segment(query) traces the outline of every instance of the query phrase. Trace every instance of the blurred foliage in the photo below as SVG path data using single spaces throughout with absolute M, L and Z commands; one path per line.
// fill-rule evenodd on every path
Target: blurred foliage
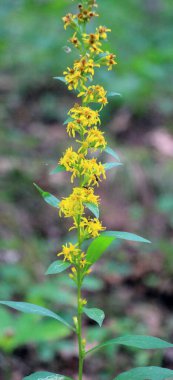
M 98 80 L 108 89 L 122 93 L 122 98 L 111 102 L 102 119 L 110 122 L 105 126 L 111 147 L 117 149 L 124 164 L 123 168 L 110 171 L 106 182 L 100 190 L 102 201 L 101 217 L 109 229 L 125 230 L 144 235 L 154 243 L 150 246 L 122 245 L 120 241 L 115 243 L 96 268 L 97 276 L 93 273 L 85 283 L 84 295 L 88 297 L 90 308 L 96 305 L 106 311 L 105 329 L 101 330 L 86 319 L 90 343 L 131 332 L 167 336 L 172 334 L 172 284 L 173 264 L 172 257 L 173 205 L 172 195 L 173 181 L 173 143 L 170 132 L 172 128 L 171 116 L 173 112 L 173 84 L 172 69 L 173 53 L 172 0 L 148 0 L 141 2 L 137 0 L 98 0 L 100 6 L 101 24 L 112 27 L 112 34 L 107 47 L 117 53 L 118 65 L 113 72 L 99 74 Z M 61 173 L 52 177 L 48 174 L 67 145 L 62 124 L 66 117 L 67 110 L 74 101 L 74 97 L 67 94 L 65 86 L 51 79 L 57 75 L 61 75 L 64 68 L 72 62 L 76 52 L 66 53 L 67 37 L 70 32 L 65 33 L 61 19 L 63 14 L 72 10 L 75 5 L 71 0 L 5 0 L 0 3 L 0 87 L 1 161 L 0 168 L 1 180 L 0 285 L 0 299 L 13 299 L 35 303 L 57 310 L 71 320 L 71 307 L 75 305 L 74 290 L 67 275 L 44 277 L 45 271 L 66 239 L 66 225 L 58 222 L 57 212 L 45 204 L 32 185 L 33 181 L 59 197 L 69 192 L 69 178 Z M 39 362 L 44 363 L 51 361 L 53 370 L 63 366 L 63 358 L 69 357 L 69 370 L 74 372 L 76 368 L 73 363 L 76 348 L 64 327 L 56 322 L 24 315 L 0 308 L 0 346 L 5 364 L 0 360 L 0 376 L 9 371 L 5 379 L 11 379 L 16 351 L 28 344 L 34 357 L 35 347 L 37 354 L 28 366 L 34 361 L 35 369 L 40 368 Z M 162 357 L 146 352 L 123 349 L 118 350 L 117 368 L 115 368 L 115 348 L 112 347 L 90 360 L 86 368 L 89 377 L 94 374 L 95 379 L 103 380 L 114 377 L 115 373 L 133 365 L 140 366 L 152 364 L 158 365 L 162 364 Z M 19 378 L 30 369 L 21 367 L 20 352 L 17 365 L 20 369 Z M 160 125 L 163 129 L 160 138 Z M 60 359 L 57 365 L 57 354 Z M 168 132 L 166 143 L 164 138 Z
M 100 78 L 109 90 L 115 90 L 123 94 L 123 102 L 130 105 L 137 111 L 145 105 L 158 107 L 164 113 L 169 115 L 172 110 L 173 83 L 172 74 L 173 51 L 172 46 L 173 35 L 172 20 L 172 0 L 149 0 L 142 2 L 135 0 L 113 0 L 108 0 L 108 3 L 103 0 L 99 0 L 100 18 L 100 24 L 107 24 L 113 29 L 108 46 L 117 53 L 119 63 L 114 72 L 110 73 L 100 72 Z M 7 0 L 1 2 L 0 9 L 0 68 L 6 72 L 15 71 L 20 86 L 45 81 L 46 77 L 50 78 L 58 74 L 60 75 L 66 66 L 72 62 L 74 53 L 66 54 L 66 42 L 68 33 L 64 32 L 61 20 L 62 15 L 73 8 L 71 0 Z

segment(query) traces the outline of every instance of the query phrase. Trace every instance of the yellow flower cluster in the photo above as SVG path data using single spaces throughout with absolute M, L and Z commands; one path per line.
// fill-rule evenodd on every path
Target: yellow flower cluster
M 76 266 L 81 266 L 79 267 L 84 268 L 85 264 L 87 263 L 85 258 L 85 254 L 82 250 L 77 247 L 77 244 L 74 244 L 70 243 L 62 246 L 62 251 L 56 256 L 62 256 L 64 257 L 64 261 L 67 261 Z M 76 275 L 76 267 L 72 268 L 72 274 L 73 276 Z
M 86 154 L 89 148 L 93 148 L 95 150 L 99 148 L 102 150 L 106 148 L 106 142 L 104 137 L 104 133 L 100 131 L 97 127 L 93 127 L 95 128 L 91 128 L 87 133 L 85 140 L 75 140 L 81 144 L 80 150 L 78 151 L 83 153 Z
M 76 25 L 75 18 L 76 20 L 76 15 L 74 15 L 70 13 L 67 14 L 67 15 L 63 17 L 64 25 L 65 30 L 68 26 L 72 26 L 70 27 L 75 28 L 77 24 Z
M 60 209 L 60 215 L 64 214 L 65 217 L 73 217 L 75 221 L 77 217 L 83 215 L 85 206 L 84 204 L 87 203 L 91 203 L 97 206 L 98 206 L 99 202 L 99 196 L 95 195 L 94 193 L 94 189 L 92 188 L 75 187 L 73 190 L 72 194 L 68 197 L 62 199 L 59 205 Z
M 87 4 L 86 5 L 80 4 L 78 6 L 79 10 L 78 14 L 73 15 L 70 13 L 63 17 L 64 27 L 65 29 L 69 26 L 73 28 L 74 28 L 74 19 L 76 22 L 76 27 L 81 24 L 87 23 L 89 21 L 94 17 L 97 17 L 98 15 L 94 10 L 93 12 L 93 7 L 97 7 L 96 1 L 94 0 L 88 0 Z
M 80 136 L 84 137 L 84 134 L 88 133 L 88 128 L 93 127 L 91 126 L 96 126 L 100 124 L 100 120 L 98 111 L 95 111 L 88 107 L 83 107 L 78 104 L 74 104 L 76 105 L 70 110 L 68 114 L 70 117 L 71 121 L 68 122 L 67 127 L 67 131 L 69 135 L 70 136 L 75 137 L 76 133 L 76 132 L 80 134 Z
M 92 109 L 88 107 L 80 106 L 79 104 L 75 104 L 73 108 L 72 107 L 68 114 L 73 119 L 79 124 L 83 127 L 90 127 L 101 123 L 98 111 L 92 110 Z
M 105 227 L 103 227 L 101 222 L 96 218 L 89 218 L 83 217 L 80 219 L 80 223 L 81 235 L 86 239 L 93 237 L 94 238 L 99 236 L 100 232 L 105 230 Z M 74 222 L 74 225 L 70 230 L 77 228 L 78 224 L 75 220 Z
M 99 85 L 91 85 L 93 86 L 86 87 L 84 86 L 82 91 L 78 94 L 78 97 L 82 97 L 83 95 L 83 102 L 86 103 L 101 103 L 102 105 L 103 106 L 107 104 L 108 103 L 106 95 L 107 93 L 103 87 Z
M 78 152 L 74 152 L 72 147 L 68 148 L 64 154 L 64 156 L 60 159 L 59 164 L 65 167 L 66 171 L 72 172 L 71 181 L 73 183 L 76 177 L 80 179 L 82 186 L 98 185 L 98 182 L 102 180 L 102 178 L 106 179 L 105 169 L 101 162 L 97 162 L 96 158 L 87 159 L 85 156 L 88 147 L 96 147 L 96 143 L 100 147 L 100 144 L 94 136 L 92 142 L 88 141 L 87 146 L 81 147 Z M 103 143 L 104 145 L 101 145 L 101 148 L 106 144 L 104 139 Z M 81 141 L 79 142 L 85 145 L 85 142 Z M 81 153 L 81 149 L 84 151 Z M 103 141 L 103 136 L 101 136 Z
M 83 57 L 79 60 L 75 60 L 73 68 L 67 68 L 67 71 L 64 71 L 64 73 L 65 79 L 68 84 L 68 89 L 71 90 L 76 90 L 79 86 L 79 88 L 83 88 L 87 80 L 87 76 L 89 75 L 93 77 L 94 75 L 94 68 L 96 67 L 100 67 L 100 64 L 99 64 L 95 62 L 91 59 L 86 56 L 87 57 Z
M 72 218 L 72 226 L 69 230 L 77 229 L 78 239 L 78 244 L 73 244 L 63 245 L 62 250 L 59 254 L 72 264 L 72 271 L 70 277 L 77 282 L 78 269 L 81 268 L 84 275 L 88 274 L 87 265 L 85 254 L 82 250 L 81 246 L 84 240 L 98 237 L 101 232 L 105 230 L 101 222 L 95 215 L 94 209 L 98 210 L 99 202 L 99 198 L 94 192 L 94 187 L 99 185 L 100 181 L 106 178 L 105 167 L 96 157 L 92 157 L 92 152 L 98 149 L 101 151 L 105 149 L 107 144 L 103 133 L 99 128 L 101 123 L 100 118 L 100 111 L 107 103 L 107 92 L 101 85 L 89 83 L 93 81 L 96 67 L 106 66 L 110 71 L 116 63 L 116 56 L 108 51 L 104 51 L 103 43 L 108 37 L 108 33 L 112 31 L 105 26 L 100 26 L 92 33 L 88 33 L 86 29 L 86 24 L 94 17 L 98 16 L 94 9 L 96 6 L 96 0 L 83 0 L 79 5 L 78 13 L 74 14 L 70 13 L 63 17 L 64 24 L 64 28 L 70 27 L 73 31 L 72 36 L 69 41 L 79 50 L 79 58 L 75 60 L 72 67 L 68 67 L 64 72 L 65 81 L 69 90 L 73 90 L 77 91 L 77 97 L 81 100 L 81 104 L 75 103 L 68 113 L 67 128 L 67 132 L 69 136 L 75 138 L 78 145 L 77 150 L 71 146 L 65 151 L 59 162 L 71 176 L 71 182 L 77 182 L 70 195 L 60 201 L 60 216 L 67 218 Z M 93 211 L 94 217 L 88 216 L 89 211 Z M 96 103 L 94 109 L 90 108 L 92 103 Z M 85 300 L 81 301 L 81 307 L 85 304 Z

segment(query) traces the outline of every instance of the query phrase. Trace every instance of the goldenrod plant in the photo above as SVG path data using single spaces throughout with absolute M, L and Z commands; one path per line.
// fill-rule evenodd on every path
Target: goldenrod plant
M 128 232 L 108 231 L 99 218 L 100 199 L 96 192 L 101 181 L 105 180 L 107 171 L 121 165 L 118 155 L 107 144 L 104 133 L 101 129 L 101 110 L 107 105 L 109 97 L 118 95 L 113 90 L 110 94 L 103 86 L 94 82 L 95 71 L 103 67 L 109 71 L 117 64 L 116 55 L 104 49 L 104 43 L 111 31 L 108 27 L 100 25 L 90 34 L 87 27 L 91 20 L 98 16 L 96 0 L 82 0 L 78 6 L 78 10 L 76 14 L 69 13 L 63 17 L 64 28 L 70 28 L 72 32 L 70 42 L 77 52 L 78 57 L 71 66 L 64 71 L 63 76 L 55 78 L 64 82 L 69 91 L 76 91 L 77 100 L 68 113 L 68 117 L 65 123 L 68 136 L 76 141 L 76 151 L 71 145 L 65 151 L 53 173 L 65 171 L 70 173 L 72 190 L 68 197 L 63 197 L 59 199 L 35 185 L 37 189 L 48 204 L 58 209 L 60 218 L 69 218 L 71 224 L 69 230 L 76 233 L 76 242 L 72 241 L 63 245 L 61 250 L 58 254 L 58 260 L 52 263 L 46 272 L 46 275 L 58 274 L 66 270 L 70 270 L 69 276 L 76 286 L 76 310 L 71 324 L 57 314 L 43 307 L 24 302 L 2 301 L 0 303 L 26 313 L 33 313 L 53 318 L 70 328 L 72 334 L 77 336 L 79 357 L 78 374 L 78 380 L 83 380 L 84 360 L 96 351 L 110 345 L 121 345 L 143 349 L 162 349 L 173 347 L 173 345 L 157 337 L 138 335 L 128 335 L 117 337 L 97 345 L 89 349 L 83 331 L 83 315 L 95 321 L 101 327 L 105 317 L 104 311 L 97 308 L 89 308 L 90 301 L 83 298 L 82 287 L 85 277 L 90 275 L 93 266 L 115 239 L 122 239 L 144 243 L 150 243 L 148 240 Z M 116 376 L 115 380 L 161 380 L 173 378 L 173 370 L 156 367 L 140 367 L 125 372 Z M 25 377 L 24 380 L 41 380 L 45 379 L 54 380 L 73 380 L 66 376 L 49 372 L 36 372 Z M 114 162 L 103 163 L 98 156 L 103 151 L 114 158 Z

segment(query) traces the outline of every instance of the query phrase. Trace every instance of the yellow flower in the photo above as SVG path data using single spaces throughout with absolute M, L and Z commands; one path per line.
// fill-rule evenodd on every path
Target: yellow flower
M 94 86 L 89 86 L 89 87 L 82 91 L 78 94 L 78 97 L 84 96 L 83 101 L 86 103 L 90 103 L 94 102 L 98 103 L 102 103 L 102 105 L 106 105 L 108 103 L 106 95 L 107 93 L 102 86 L 96 85 L 92 85 Z
M 102 64 L 108 66 L 108 70 L 112 70 L 113 65 L 115 65 L 118 63 L 115 61 L 116 55 L 112 54 L 113 53 L 108 53 L 108 55 L 107 55 L 103 58 L 100 60 L 101 65 Z
M 77 244 L 68 243 L 68 244 L 62 246 L 62 252 L 61 252 L 56 256 L 64 256 L 64 261 L 67 261 L 78 267 L 83 268 L 87 262 L 86 261 L 85 257 L 85 253 L 80 250 L 82 249 L 77 248 Z M 73 279 L 75 279 L 76 275 L 76 267 L 72 267 L 72 272 L 70 276 Z
M 87 57 L 83 57 L 79 60 L 75 60 L 73 68 L 71 68 L 67 67 L 67 71 L 64 71 L 65 79 L 68 84 L 68 89 L 71 90 L 75 89 L 76 90 L 78 86 L 81 87 L 83 87 L 88 78 L 87 79 L 88 74 L 91 75 L 92 78 L 94 74 L 94 68 L 96 67 L 100 67 L 100 64 L 94 62 L 93 59 L 91 59 L 86 56 Z
M 87 107 L 80 106 L 79 104 L 75 104 L 73 108 L 72 107 L 68 114 L 71 118 L 75 120 L 76 123 L 84 128 L 86 127 L 90 127 L 94 125 L 100 124 L 100 120 L 98 111 L 92 110 L 91 108 Z
M 86 153 L 89 148 L 99 149 L 97 148 L 104 149 L 105 149 L 107 144 L 103 135 L 105 134 L 96 128 L 98 127 L 93 127 L 95 128 L 91 128 L 87 133 L 87 135 L 84 141 L 80 141 L 78 140 L 76 141 L 82 144 L 80 150 L 79 148 L 79 152 L 81 152 Z
M 82 217 L 79 224 L 81 232 L 81 236 L 85 238 L 86 239 L 93 237 L 94 238 L 100 235 L 100 232 L 105 230 L 106 228 L 102 226 L 102 223 L 97 218 L 91 219 L 92 218 L 88 219 L 86 217 Z M 72 228 L 71 229 L 77 228 L 78 227 L 76 222 L 74 220 L 74 224 Z
M 82 179 L 82 175 L 83 177 L 82 184 L 88 186 L 92 186 L 97 185 L 98 187 L 98 182 L 101 181 L 101 177 L 106 178 L 105 168 L 104 167 L 101 162 L 97 162 L 96 158 L 87 159 L 84 157 L 84 153 L 77 153 L 73 151 L 72 152 L 72 148 L 68 148 L 66 152 L 62 158 L 60 159 L 59 163 L 66 168 L 66 170 L 72 173 L 71 180 L 72 184 L 75 178 L 77 177 Z
M 94 158 L 90 159 L 86 159 L 82 160 L 82 165 L 81 163 L 82 169 L 82 170 L 81 174 L 84 175 L 84 181 L 85 185 L 92 186 L 97 185 L 98 187 L 98 182 L 101 181 L 101 177 L 104 177 L 102 178 L 106 179 L 106 175 L 104 166 Z
M 107 39 L 107 33 L 112 31 L 110 30 L 112 29 L 109 29 L 104 26 L 98 26 L 100 27 L 96 29 L 98 34 L 99 34 L 99 37 L 104 40 Z
M 81 4 L 79 4 L 79 12 L 77 16 L 79 21 L 80 22 L 82 22 L 80 23 L 91 21 L 89 20 L 93 17 L 97 17 L 99 15 L 96 12 L 92 11 L 92 7 L 95 6 L 97 6 L 94 0 L 90 0 L 87 8 L 83 8 L 85 7 Z
M 62 18 L 62 19 L 64 23 L 64 28 L 65 30 L 68 26 L 75 27 L 76 25 L 77 24 L 73 21 L 76 19 L 76 15 L 74 15 L 70 13 L 68 14 Z
M 74 259 L 79 256 L 81 251 L 79 250 L 81 249 L 77 248 L 77 244 L 68 243 L 68 244 L 62 246 L 62 251 L 56 256 L 64 256 L 64 261 L 69 261 L 70 263 L 74 263 L 75 260 Z
M 100 232 L 106 229 L 107 228 L 103 227 L 101 223 L 98 219 L 94 218 L 94 219 L 89 221 L 87 229 L 89 234 L 91 234 L 91 236 L 95 238 L 95 237 L 99 236 Z
M 75 152 L 71 146 L 70 148 L 68 148 L 64 154 L 64 156 L 60 159 L 59 164 L 65 167 L 67 172 L 68 171 L 72 173 L 71 180 L 72 184 L 75 178 L 80 176 L 81 172 L 82 163 L 84 158 L 84 156 L 83 154 L 79 152 L 80 153 Z
M 67 125 L 67 133 L 68 133 L 70 137 L 75 137 L 76 133 L 76 132 L 80 132 L 81 130 L 80 126 L 77 122 L 73 121 L 75 122 L 69 122 Z
M 78 48 L 82 45 L 81 44 L 79 40 L 76 35 L 76 33 L 73 34 L 75 35 L 71 36 L 73 37 L 68 40 L 77 48 Z
M 65 167 L 67 171 L 73 171 L 75 166 L 75 164 L 77 164 L 79 160 L 79 156 L 78 153 L 74 152 L 72 147 L 69 147 L 64 154 L 64 156 L 60 159 L 59 164 Z
M 62 199 L 59 205 L 60 209 L 60 217 L 62 214 L 63 213 L 65 217 L 77 217 L 78 215 L 82 215 L 84 212 L 84 208 L 83 203 L 80 199 L 76 199 L 76 195 L 75 197 L 74 194 L 73 194 L 66 198 L 64 198 Z
M 100 36 L 99 38 L 99 33 L 92 33 L 90 34 L 84 34 L 82 35 L 83 39 L 82 37 L 84 43 L 89 49 L 92 53 L 93 53 L 93 52 L 98 54 L 102 52 L 103 50 L 101 49 L 101 45 L 102 45 L 100 41 L 99 40 Z
M 68 84 L 68 89 L 70 90 L 77 89 L 79 83 L 82 84 L 83 84 L 85 80 L 86 82 L 86 78 L 81 78 L 81 73 L 73 68 L 72 69 L 68 67 L 67 66 L 67 71 L 64 71 L 63 74 L 65 75 L 65 79 Z
M 73 190 L 72 194 L 68 197 L 62 199 L 59 205 L 60 209 L 60 215 L 63 213 L 65 217 L 77 217 L 78 215 L 82 215 L 84 212 L 84 203 L 92 203 L 98 206 L 99 201 L 99 197 L 94 194 L 94 190 L 91 188 L 86 188 L 75 187 Z

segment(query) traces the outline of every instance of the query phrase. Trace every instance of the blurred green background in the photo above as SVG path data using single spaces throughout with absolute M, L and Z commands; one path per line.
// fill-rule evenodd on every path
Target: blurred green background
M 151 334 L 173 340 L 173 294 L 172 287 L 173 265 L 172 254 L 173 232 L 173 105 L 173 47 L 173 0 L 148 0 L 144 1 L 130 0 L 99 0 L 100 24 L 113 28 L 107 47 L 117 54 L 118 65 L 112 72 L 98 71 L 97 79 L 106 89 L 122 93 L 122 98 L 113 98 L 102 114 L 103 128 L 107 135 L 109 145 L 118 152 L 124 164 L 122 168 L 110 171 L 106 183 L 102 184 L 99 190 L 102 200 L 101 216 L 104 224 L 110 229 L 123 230 L 136 233 L 152 240 L 152 246 L 116 243 L 97 265 L 85 284 L 84 294 L 88 299 L 88 307 L 97 306 L 106 311 L 106 319 L 102 330 L 86 318 L 87 336 L 90 344 L 124 333 Z M 69 177 L 61 173 L 53 176 L 49 174 L 64 150 L 70 143 L 63 125 L 68 110 L 75 102 L 75 95 L 68 93 L 64 85 L 54 80 L 54 76 L 62 75 L 64 68 L 72 63 L 76 53 L 67 50 L 70 31 L 65 32 L 61 20 L 62 16 L 76 7 L 70 0 L 2 0 L 0 4 L 0 87 L 1 161 L 0 165 L 1 185 L 0 298 L 32 302 L 56 310 L 70 320 L 74 312 L 75 292 L 67 275 L 45 278 L 44 273 L 50 262 L 56 259 L 56 254 L 66 240 L 67 222 L 59 218 L 58 213 L 45 204 L 31 183 L 36 182 L 43 188 L 60 197 L 70 192 Z M 75 376 L 77 367 L 76 346 L 65 327 L 51 321 L 11 312 L 1 306 L 0 311 L 0 379 L 5 380 L 21 380 L 23 375 L 40 369 L 44 369 Z M 173 368 L 173 355 L 169 350 L 162 354 L 111 347 L 90 358 L 85 365 L 85 379 L 105 380 L 114 378 L 117 373 L 133 366 L 154 365 L 163 365 Z

